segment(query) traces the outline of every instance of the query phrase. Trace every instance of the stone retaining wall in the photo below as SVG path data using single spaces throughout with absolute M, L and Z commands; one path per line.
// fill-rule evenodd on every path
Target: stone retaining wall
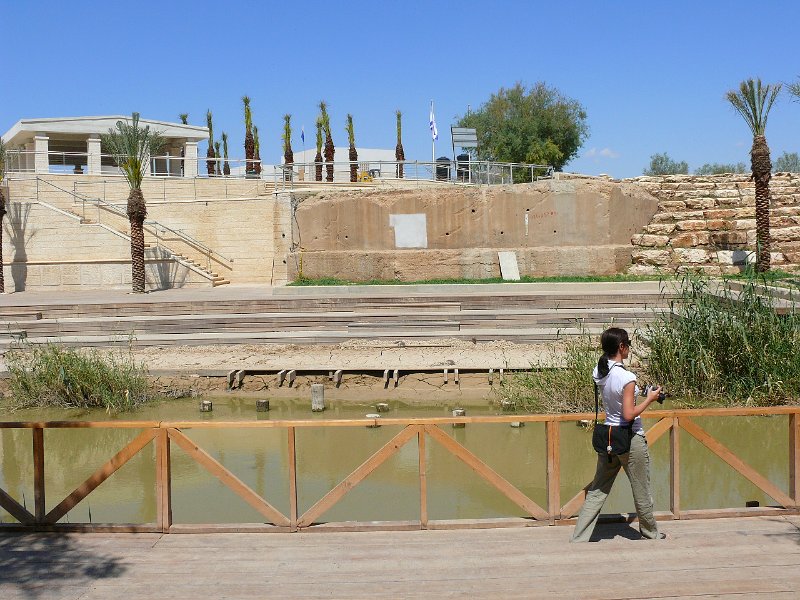
M 634 178 L 626 181 L 637 183 L 658 199 L 658 210 L 642 231 L 632 237 L 632 263 L 627 272 L 634 274 L 647 274 L 693 270 L 713 275 L 737 273 L 743 270 L 748 262 L 755 262 L 756 234 L 754 184 L 748 175 L 698 176 L 684 175 Z M 800 270 L 800 174 L 774 174 L 771 180 L 771 209 L 772 267 L 788 271 Z

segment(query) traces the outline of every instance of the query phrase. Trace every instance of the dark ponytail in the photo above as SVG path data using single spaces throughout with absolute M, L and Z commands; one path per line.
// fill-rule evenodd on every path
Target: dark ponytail
M 613 327 L 604 331 L 601 335 L 601 346 L 604 351 L 598 361 L 597 368 L 600 378 L 604 378 L 608 375 L 609 371 L 608 359 L 618 353 L 620 345 L 629 345 L 630 341 L 627 331 L 621 328 Z

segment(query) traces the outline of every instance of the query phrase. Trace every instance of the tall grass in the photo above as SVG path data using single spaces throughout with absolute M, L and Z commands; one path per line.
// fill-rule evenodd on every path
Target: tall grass
M 514 409 L 537 413 L 569 413 L 594 411 L 594 395 L 591 374 L 600 354 L 598 341 L 595 336 L 584 332 L 577 336 L 559 340 L 550 349 L 553 355 L 560 357 L 560 364 L 554 366 L 551 360 L 537 360 L 531 366 L 531 370 L 513 374 L 502 383 L 499 394 L 502 403 Z
M 766 406 L 795 402 L 800 395 L 800 316 L 790 303 L 783 303 L 787 314 L 778 314 L 778 301 L 771 296 L 763 278 L 751 277 L 741 280 L 735 289 L 730 282 L 713 282 L 688 274 L 679 282 L 678 297 L 673 306 L 673 314 L 663 314 L 643 330 L 642 335 L 647 342 L 649 350 L 647 369 L 650 378 L 663 384 L 686 405 L 753 405 Z
M 27 346 L 10 351 L 5 357 L 10 376 L 9 388 L 11 405 L 17 408 L 57 406 L 61 407 L 104 408 L 109 411 L 131 409 L 147 401 L 149 397 L 146 367 L 142 364 L 136 364 L 129 354 L 114 352 L 83 351 L 54 344 Z

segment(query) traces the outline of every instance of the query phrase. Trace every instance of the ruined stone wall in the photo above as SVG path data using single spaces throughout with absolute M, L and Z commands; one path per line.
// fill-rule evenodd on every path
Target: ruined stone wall
M 627 272 L 634 274 L 646 274 L 692 270 L 714 275 L 741 272 L 748 262 L 755 262 L 756 233 L 754 184 L 748 175 L 728 175 L 710 176 L 683 175 L 635 178 L 627 181 L 638 184 L 658 199 L 658 209 L 648 224 L 632 238 L 632 263 Z M 800 174 L 774 174 L 771 180 L 771 217 L 772 267 L 791 271 L 800 270 Z
M 522 276 L 593 275 L 621 273 L 630 265 L 630 238 L 650 221 L 657 208 L 657 200 L 638 185 L 595 178 L 582 178 L 493 187 L 440 186 L 426 189 L 341 191 L 294 196 L 292 204 L 292 245 L 289 257 L 290 279 L 302 275 L 308 277 L 335 277 L 352 280 L 389 279 L 414 280 L 500 277 L 498 251 L 514 251 Z

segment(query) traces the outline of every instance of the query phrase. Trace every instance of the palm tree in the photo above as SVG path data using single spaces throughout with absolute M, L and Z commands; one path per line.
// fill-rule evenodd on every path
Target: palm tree
M 284 114 L 284 132 L 282 136 L 284 155 L 284 163 L 288 165 L 293 164 L 294 160 L 293 151 L 291 145 L 291 137 L 292 133 L 291 124 L 291 114 Z
M 800 80 L 793 83 L 788 84 L 788 91 L 790 95 L 794 97 L 794 99 L 800 101 Z
M 401 123 L 402 116 L 402 112 L 397 109 L 396 114 L 397 142 L 395 152 L 397 164 L 396 171 L 397 178 L 403 178 L 404 174 L 404 167 L 403 162 L 405 159 L 404 150 L 402 144 L 402 121 Z
M 224 157 L 223 174 L 225 176 L 230 176 L 230 168 L 228 160 L 228 136 L 226 132 L 223 132 L 222 135 L 223 153 Z
M 178 115 L 178 116 L 182 124 L 187 125 L 188 123 L 188 113 L 182 113 Z
M 254 171 L 257 176 L 261 176 L 262 168 L 260 153 L 260 143 L 259 138 L 258 129 L 255 125 L 253 128 L 254 138 Z
M 333 164 L 335 152 L 332 136 L 329 116 L 327 112 L 327 104 L 322 100 L 319 104 L 323 128 L 325 134 L 324 155 L 326 166 L 326 181 L 333 182 L 334 178 L 334 164 Z
M 220 147 L 221 146 L 220 141 L 215 141 L 214 146 L 215 146 L 216 168 L 216 176 L 222 176 L 221 160 L 221 156 Z
M 249 175 L 256 174 L 253 166 L 254 150 L 254 139 L 252 129 L 252 115 L 250 105 L 250 98 L 246 95 L 241 98 L 244 106 L 245 134 L 244 144 L 246 165 L 246 174 Z
M 147 213 L 145 201 L 141 188 L 143 178 L 147 169 L 149 157 L 159 152 L 165 143 L 159 132 L 151 131 L 149 126 L 139 127 L 139 113 L 133 112 L 131 122 L 118 121 L 115 129 L 109 129 L 108 133 L 101 136 L 102 143 L 115 158 L 115 162 L 122 171 L 130 187 L 127 205 L 127 214 L 129 218 L 131 231 L 132 289 L 133 293 L 144 293 L 146 280 L 145 275 L 144 250 L 145 245 L 143 224 Z
M 769 184 L 772 166 L 770 158 L 770 152 L 765 135 L 768 114 L 781 89 L 781 84 L 763 85 L 760 78 L 750 79 L 741 82 L 738 90 L 731 90 L 726 93 L 726 98 L 747 123 L 753 135 L 753 143 L 751 149 L 751 177 L 755 182 L 755 202 L 757 245 L 757 269 L 760 273 L 770 270 L 770 228 L 769 224 L 770 192 Z
M 346 130 L 348 135 L 349 149 L 350 173 L 350 182 L 358 182 L 358 163 L 357 165 L 358 156 L 355 144 L 353 118 L 351 114 L 347 114 L 346 119 Z
M 7 212 L 6 201 L 3 191 L 2 184 L 5 174 L 8 160 L 6 143 L 0 137 L 0 293 L 5 293 L 4 282 L 2 243 L 2 222 Z
M 322 181 L 322 171 L 323 167 L 322 164 L 323 156 L 322 158 L 323 136 L 323 122 L 320 116 L 316 121 L 316 154 L 314 159 L 315 165 L 315 181 Z
M 207 153 L 207 172 L 210 178 L 216 175 L 216 164 L 214 148 L 212 113 L 210 109 L 207 112 L 207 126 L 209 133 L 209 137 Z

